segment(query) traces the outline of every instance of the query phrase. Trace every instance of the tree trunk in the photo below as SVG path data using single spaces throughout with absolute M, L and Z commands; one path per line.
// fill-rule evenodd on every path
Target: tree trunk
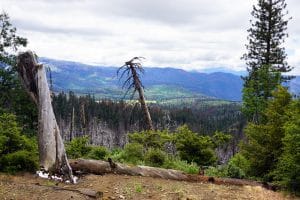
M 123 164 L 113 162 L 109 158 L 109 162 L 98 160 L 77 159 L 79 160 L 70 160 L 70 164 L 74 171 L 80 171 L 86 173 L 90 173 L 100 175 L 112 173 L 121 175 L 138 176 L 158 178 L 174 180 L 180 181 L 195 182 L 207 182 L 216 184 L 221 185 L 234 185 L 241 186 L 245 185 L 266 187 L 264 188 L 268 189 L 275 190 L 276 188 L 268 183 L 263 183 L 255 181 L 242 179 L 226 178 L 222 178 L 212 177 L 201 175 L 191 174 L 187 174 L 181 171 L 169 169 L 158 168 L 154 167 L 142 166 L 131 166 Z M 203 172 L 201 168 L 199 172 Z
M 137 75 L 137 73 L 135 69 L 131 63 L 131 69 L 134 82 L 135 86 L 135 90 L 137 90 L 139 94 L 139 101 L 141 105 L 142 110 L 143 110 L 148 130 L 153 130 L 153 126 L 151 116 L 148 108 L 146 102 L 144 94 L 144 91 L 142 86 L 140 82 L 140 80 Z
M 33 101 L 37 104 L 38 108 L 38 140 L 39 154 L 40 166 L 43 170 L 48 171 L 52 174 L 63 175 L 67 179 L 74 183 L 74 181 L 71 168 L 67 159 L 63 141 L 56 120 L 51 103 L 51 99 L 49 87 L 47 81 L 45 69 L 43 65 L 37 63 L 35 55 L 31 51 L 27 51 L 18 55 L 17 65 L 19 74 L 22 82 L 26 90 L 29 94 Z
M 69 141 L 72 141 L 74 137 L 75 123 L 75 114 L 74 107 L 73 105 L 71 119 L 70 130 L 70 134 Z
M 152 121 L 148 107 L 147 107 L 144 95 L 144 92 L 142 87 L 141 86 L 138 90 L 140 102 L 141 103 L 141 107 L 144 112 L 144 114 L 146 119 L 147 125 L 148 130 L 153 130 L 153 126 Z
M 100 175 L 108 173 L 113 173 L 123 175 L 140 176 L 144 176 L 176 180 L 187 180 L 189 179 L 188 175 L 187 175 L 182 172 L 177 170 L 157 168 L 153 167 L 143 166 L 130 166 L 123 164 L 117 163 L 113 163 L 110 159 L 110 162 L 103 161 L 99 160 L 93 160 L 79 159 L 77 160 L 70 160 L 70 164 L 72 167 L 74 171 L 82 171 L 87 173 L 91 173 Z

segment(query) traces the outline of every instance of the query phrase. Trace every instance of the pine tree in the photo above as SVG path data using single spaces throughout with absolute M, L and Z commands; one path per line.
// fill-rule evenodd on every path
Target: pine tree
M 8 14 L 4 12 L 0 13 L 0 66 L 6 65 L 10 65 L 14 64 L 14 56 L 9 52 L 16 52 L 20 46 L 26 46 L 27 44 L 27 39 L 21 37 L 16 35 L 16 29 L 10 22 L 10 20 Z
M 283 152 L 279 159 L 276 169 L 274 171 L 275 177 L 275 181 L 280 185 L 292 191 L 299 195 L 300 195 L 300 119 L 300 98 L 292 102 L 287 111 L 287 115 L 285 124 L 283 128 L 285 132 L 284 138 L 282 139 L 283 147 Z
M 282 153 L 282 149 L 283 145 L 282 140 L 284 137 L 285 132 L 283 127 L 287 119 L 287 110 L 292 100 L 292 98 L 286 88 L 280 86 L 275 90 L 273 91 L 272 95 L 274 98 L 268 102 L 267 107 L 264 111 L 263 114 L 266 119 L 264 123 L 258 124 L 253 123 L 249 123 L 245 130 L 247 138 L 246 142 L 242 143 L 241 149 L 243 154 L 250 162 L 251 167 L 250 171 L 250 175 L 253 176 L 265 177 L 267 181 L 271 171 L 275 169 L 278 159 Z
M 23 129 L 22 132 L 31 135 L 37 127 L 35 120 L 37 121 L 37 112 L 36 108 L 30 100 L 28 96 L 21 86 L 19 79 L 17 75 L 15 66 L 16 60 L 15 54 L 17 50 L 21 47 L 25 47 L 27 43 L 27 39 L 24 38 L 17 35 L 17 29 L 10 23 L 10 19 L 7 13 L 3 12 L 0 15 L 0 108 L 5 109 L 6 112 L 13 113 L 16 115 L 18 123 L 22 125 Z
M 243 97 L 244 103 L 249 104 L 248 99 L 256 100 L 261 99 L 266 102 L 271 96 L 271 91 L 277 86 L 273 84 L 266 88 L 260 87 L 262 82 L 264 81 L 260 71 L 263 67 L 264 72 L 267 67 L 267 73 L 271 75 L 268 76 L 275 78 L 270 80 L 272 84 L 277 77 L 274 73 L 280 74 L 278 82 L 279 84 L 293 77 L 285 77 L 281 75 L 281 73 L 288 72 L 293 69 L 287 64 L 286 59 L 287 56 L 284 47 L 281 46 L 288 35 L 286 32 L 289 19 L 285 19 L 287 14 L 285 0 L 258 0 L 258 4 L 253 7 L 252 15 L 254 19 L 250 21 L 252 26 L 248 29 L 249 35 L 247 39 L 249 42 L 246 46 L 248 52 L 244 54 L 242 58 L 246 61 L 247 66 L 248 76 L 244 77 L 244 90 Z M 249 120 L 256 123 L 260 122 L 261 113 L 264 109 L 252 108 L 244 110 L 244 111 Z M 266 104 L 263 101 L 259 103 Z

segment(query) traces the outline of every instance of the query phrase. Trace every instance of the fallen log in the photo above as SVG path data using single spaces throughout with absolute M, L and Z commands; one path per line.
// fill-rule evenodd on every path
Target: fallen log
M 87 196 L 91 198 L 98 199 L 102 199 L 103 197 L 103 192 L 91 190 L 92 189 L 83 188 L 73 189 L 69 188 L 65 188 L 54 186 L 51 187 L 55 190 L 63 190 L 67 191 L 76 192 L 83 195 Z
M 143 166 L 131 166 L 123 164 L 117 163 L 108 162 L 100 160 L 95 160 L 80 159 L 76 160 L 69 160 L 71 166 L 74 172 L 75 171 L 82 171 L 86 173 L 90 173 L 94 174 L 101 175 L 109 173 L 113 173 L 122 175 L 139 176 L 151 177 L 167 179 L 176 180 L 187 180 L 188 176 L 183 172 L 177 170 L 157 168 L 153 167 Z
M 36 186 L 51 188 L 51 189 L 56 190 L 67 191 L 79 193 L 79 194 L 84 195 L 91 198 L 96 199 L 103 199 L 103 192 L 99 191 L 91 190 L 93 189 L 83 188 L 75 188 L 77 189 L 71 188 L 61 187 L 57 186 L 45 185 L 38 183 L 34 184 Z
M 246 185 L 253 186 L 260 186 L 269 189 L 274 190 L 269 184 L 263 183 L 256 181 L 242 179 L 226 178 L 208 177 L 210 176 L 187 174 L 178 170 L 158 168 L 154 167 L 142 166 L 131 166 L 119 163 L 115 163 L 110 160 L 108 162 L 100 160 L 76 159 L 78 160 L 69 160 L 71 166 L 74 172 L 79 171 L 86 173 L 89 173 L 98 175 L 102 175 L 112 173 L 121 175 L 138 176 L 150 177 L 167 179 L 180 181 L 195 182 L 204 182 L 216 184 L 221 185 L 231 185 L 242 186 Z

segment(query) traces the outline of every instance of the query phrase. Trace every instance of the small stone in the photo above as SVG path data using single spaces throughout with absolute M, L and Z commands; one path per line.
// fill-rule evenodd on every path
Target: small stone
M 126 198 L 122 195 L 120 195 L 119 197 L 120 199 L 124 199 Z

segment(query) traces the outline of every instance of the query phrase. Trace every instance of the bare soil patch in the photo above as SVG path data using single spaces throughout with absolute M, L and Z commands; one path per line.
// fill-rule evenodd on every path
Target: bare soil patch
M 194 183 L 182 181 L 166 180 L 158 178 L 131 176 L 127 176 L 108 174 L 103 176 L 95 175 L 87 175 L 80 178 L 79 182 L 75 185 L 62 183 L 40 178 L 35 175 L 29 174 L 25 174 L 13 176 L 12 175 L 0 174 L 0 199 L 13 200 L 39 200 L 82 199 L 92 199 L 75 191 L 61 190 L 54 189 L 56 188 L 71 189 L 80 189 L 85 188 L 103 192 L 103 199 L 132 199 L 141 200 L 145 199 L 164 200 L 216 200 L 220 199 L 225 200 L 238 200 L 242 199 L 261 200 L 283 200 L 300 199 L 283 193 L 270 191 L 258 186 L 251 186 L 219 185 L 201 182 L 199 183 Z

